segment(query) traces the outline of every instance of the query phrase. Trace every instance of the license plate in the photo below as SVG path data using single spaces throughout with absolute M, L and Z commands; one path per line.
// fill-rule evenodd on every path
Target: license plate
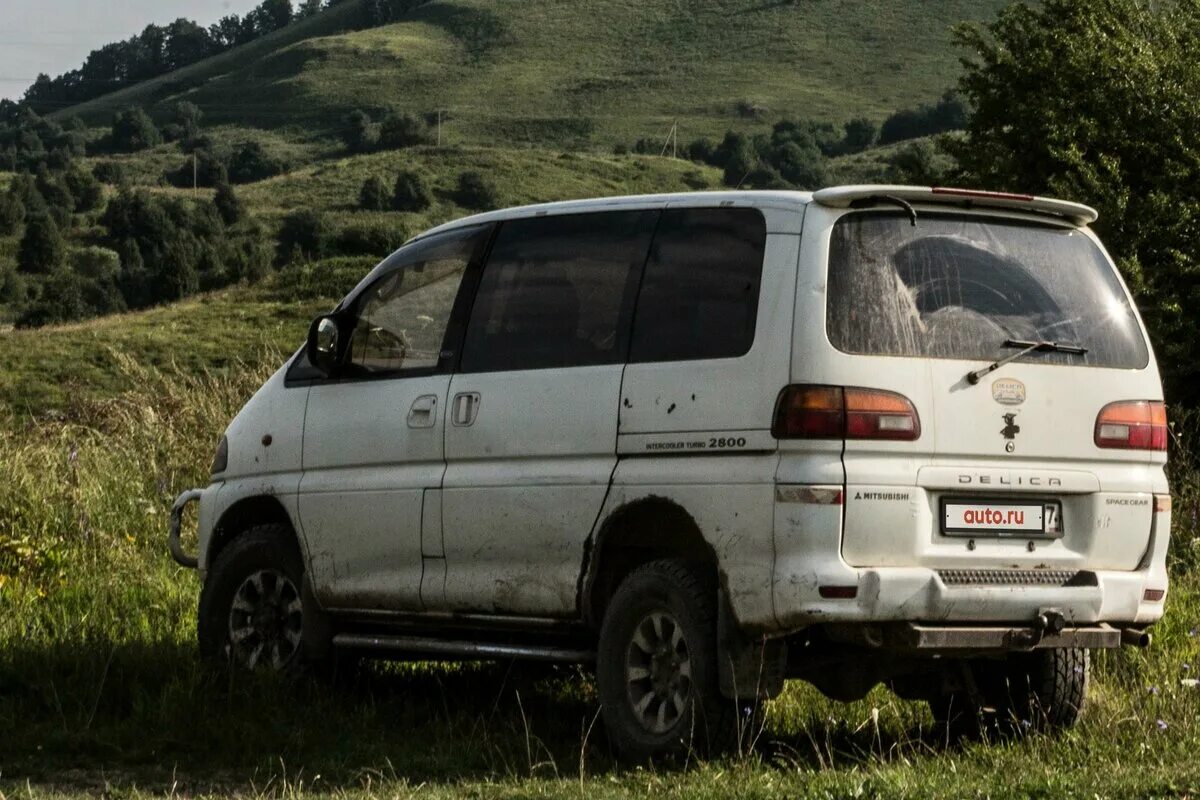
M 1060 536 L 1062 531 L 1061 518 L 1061 505 L 1057 502 L 1025 502 L 974 500 L 945 500 L 942 505 L 943 515 L 943 532 L 948 535 L 1041 536 Z

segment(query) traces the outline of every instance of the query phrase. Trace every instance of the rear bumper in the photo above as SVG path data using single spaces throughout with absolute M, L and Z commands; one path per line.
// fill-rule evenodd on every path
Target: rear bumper
M 834 641 L 892 651 L 930 653 L 977 652 L 984 651 L 1001 652 L 1061 648 L 1109 649 L 1119 647 L 1123 642 L 1122 631 L 1106 624 L 1068 628 L 1056 632 L 1037 626 L 975 625 L 934 625 L 915 623 L 884 623 L 878 624 L 825 627 L 826 634 Z M 1124 638 L 1132 643 L 1141 638 L 1128 632 Z M 1140 644 L 1148 644 L 1148 634 L 1144 636 Z
M 797 585 L 791 599 L 777 594 L 777 611 L 782 627 L 793 630 L 816 623 L 854 623 L 914 621 L 936 623 L 1027 623 L 1038 614 L 1049 611 L 1061 613 L 1070 627 L 1109 623 L 1115 626 L 1151 624 L 1162 616 L 1163 603 L 1144 600 L 1146 589 L 1166 589 L 1165 571 L 1159 580 L 1149 568 L 1133 572 L 1081 572 L 1074 585 L 956 585 L 947 583 L 940 571 L 923 568 L 852 569 L 839 562 L 840 569 L 830 570 L 835 574 L 812 575 L 814 592 Z M 838 587 L 854 597 L 822 598 L 821 587 Z
M 1026 626 L 1042 612 L 1060 613 L 1069 627 L 1093 626 L 1106 623 L 1115 628 L 1145 627 L 1162 617 L 1167 584 L 1166 557 L 1170 526 L 1169 506 L 1155 513 L 1149 543 L 1135 570 L 1090 570 L 1083 558 L 1042 558 L 1038 556 L 965 558 L 939 566 L 853 567 L 841 556 L 842 507 L 837 503 L 777 497 L 775 528 L 776 556 L 773 597 L 778 633 L 788 634 L 819 623 L 913 622 L 940 625 L 984 624 Z M 1105 536 L 1120 537 L 1120 530 L 1106 530 Z

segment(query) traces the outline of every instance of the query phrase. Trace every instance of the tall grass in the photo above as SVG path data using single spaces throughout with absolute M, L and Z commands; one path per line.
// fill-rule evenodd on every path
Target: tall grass
M 577 670 L 536 670 L 505 665 L 373 665 L 342 684 L 217 673 L 199 662 L 194 644 L 197 577 L 171 563 L 163 545 L 167 509 L 178 490 L 204 482 L 215 439 L 227 421 L 282 358 L 274 351 L 220 375 L 145 367 L 117 352 L 126 391 L 107 401 L 80 397 L 55 420 L 0 420 L 0 741 L 0 795 L 24 796 L 23 779 L 40 792 L 138 791 L 234 790 L 254 796 L 297 797 L 334 792 L 366 797 L 468 792 L 475 795 L 860 796 L 982 793 L 1017 797 L 1039 792 L 1112 796 L 1175 794 L 1200 785 L 1200 689 L 1189 682 L 1200 666 L 1200 587 L 1191 556 L 1199 478 L 1176 453 L 1177 525 L 1168 613 L 1150 650 L 1112 652 L 1098 656 L 1089 712 L 1081 727 L 1059 738 L 1038 737 L 959 748 L 947 747 L 925 709 L 878 688 L 860 703 L 837 704 L 796 682 L 770 705 L 753 747 L 726 761 L 696 765 L 683 773 L 616 770 L 600 733 L 591 678 Z M 1178 447 L 1190 440 L 1188 418 L 1177 421 Z

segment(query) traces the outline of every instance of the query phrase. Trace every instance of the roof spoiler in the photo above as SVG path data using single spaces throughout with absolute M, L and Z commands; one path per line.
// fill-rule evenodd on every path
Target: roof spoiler
M 1050 215 L 1066 219 L 1078 225 L 1088 225 L 1098 219 L 1098 211 L 1088 206 L 1073 202 L 1027 195 L 942 187 L 921 187 L 890 185 L 856 185 L 825 188 L 813 193 L 814 202 L 834 208 L 851 208 L 878 198 L 888 197 L 914 203 L 933 203 L 973 207 L 1011 209 Z

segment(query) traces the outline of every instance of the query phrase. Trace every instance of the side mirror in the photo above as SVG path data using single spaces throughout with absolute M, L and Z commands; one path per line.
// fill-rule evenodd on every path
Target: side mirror
M 327 376 L 335 374 L 340 364 L 344 345 L 340 321 L 338 315 L 328 315 L 316 318 L 310 326 L 306 349 L 309 362 Z

